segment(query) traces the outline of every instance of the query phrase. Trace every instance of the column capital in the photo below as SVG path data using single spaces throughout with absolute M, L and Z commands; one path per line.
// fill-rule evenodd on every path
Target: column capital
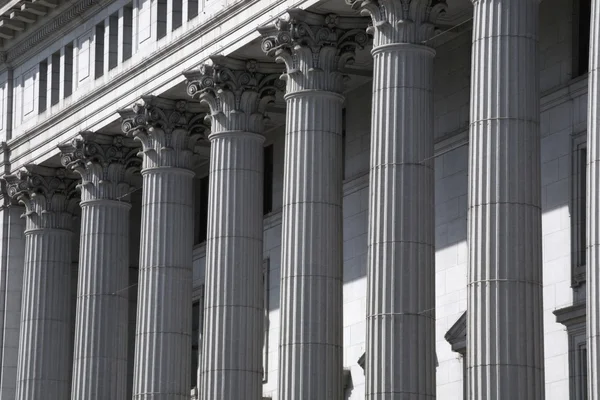
M 280 79 L 283 68 L 273 63 L 261 63 L 255 60 L 239 60 L 221 56 L 212 56 L 210 64 L 204 64 L 197 70 L 183 73 L 187 80 L 187 91 L 189 95 L 210 107 L 212 123 L 211 127 L 212 133 L 219 133 L 231 131 L 241 131 L 261 134 L 264 129 L 264 114 L 266 105 L 274 101 L 276 92 L 285 90 L 285 82 Z
M 143 96 L 140 101 L 128 109 L 120 109 L 122 131 L 128 136 L 141 142 L 143 158 L 142 170 L 160 167 L 172 167 L 192 170 L 197 154 L 195 149 L 198 142 L 206 138 L 208 128 L 205 124 L 206 113 L 200 112 L 199 104 L 195 104 L 184 100 L 175 100 L 165 99 L 153 96 Z
M 91 132 L 81 132 L 80 136 L 67 143 L 58 146 L 61 152 L 61 162 L 64 167 L 78 174 L 82 180 L 80 186 L 82 202 L 100 199 L 128 201 L 127 195 L 133 190 L 132 176 L 139 172 L 142 161 L 137 155 L 139 148 L 132 138 L 128 138 L 121 135 L 112 136 Z
M 278 19 L 274 24 L 257 29 L 263 37 L 261 48 L 266 54 L 274 57 L 277 62 L 285 63 L 286 73 L 281 77 L 287 81 L 287 94 L 305 90 L 322 90 L 341 93 L 343 89 L 344 77 L 341 70 L 345 65 L 353 62 L 355 53 L 357 48 L 362 48 L 370 40 L 364 30 L 367 25 L 367 19 L 341 17 L 334 14 L 323 15 L 297 9 L 290 9 L 286 19 Z
M 447 5 L 445 0 L 345 0 L 352 8 L 360 11 L 362 15 L 367 15 L 371 17 L 373 24 L 369 27 L 368 32 L 374 35 L 374 48 L 383 45 L 400 43 L 421 44 L 433 37 L 435 30 L 435 24 L 439 16 L 446 12 Z
M 74 176 L 66 170 L 61 168 L 57 169 L 33 165 L 27 165 L 25 170 L 20 170 L 14 174 L 8 175 L 3 178 L 6 182 L 8 195 L 26 207 L 27 230 L 36 229 L 71 229 L 71 222 L 79 202 L 78 193 L 76 188 L 77 182 Z

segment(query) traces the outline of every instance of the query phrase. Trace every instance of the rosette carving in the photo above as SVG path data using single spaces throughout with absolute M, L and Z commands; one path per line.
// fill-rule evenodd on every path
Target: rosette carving
M 371 17 L 373 23 L 368 32 L 374 34 L 374 47 L 387 44 L 402 43 L 422 44 L 433 37 L 435 33 L 435 24 L 438 18 L 446 12 L 447 5 L 445 0 L 345 0 L 352 8 L 360 11 L 362 15 L 367 15 Z
M 62 165 L 69 170 L 76 172 L 81 178 L 81 184 L 77 186 L 81 192 L 82 201 L 101 199 L 128 201 L 127 195 L 133 191 L 133 176 L 139 172 L 142 161 L 137 155 L 139 150 L 134 140 L 120 135 L 112 136 L 91 132 L 82 132 L 79 137 L 74 139 L 69 143 L 58 146 L 62 154 L 61 161 Z
M 150 96 L 143 96 L 141 102 L 135 104 L 132 108 L 119 110 L 122 130 L 128 137 L 132 137 L 141 142 L 143 158 L 142 168 L 169 167 L 192 169 L 197 155 L 195 150 L 198 143 L 206 139 L 208 128 L 205 123 L 206 114 L 200 112 L 199 106 L 183 100 L 176 101 Z
M 8 175 L 3 178 L 6 183 L 8 195 L 16 201 L 24 205 L 26 209 L 27 229 L 71 229 L 72 219 L 78 208 L 79 198 L 77 188 L 77 180 L 65 169 L 57 169 L 28 165 L 25 170 L 21 170 L 14 174 Z
M 287 82 L 287 93 L 303 90 L 324 90 L 340 93 L 343 89 L 345 76 L 340 72 L 346 65 L 352 63 L 357 49 L 363 48 L 368 42 L 370 37 L 364 32 L 369 20 L 361 18 L 348 18 L 335 15 L 322 15 L 301 10 L 293 9 L 288 11 L 288 19 L 279 19 L 272 25 L 259 28 L 259 32 L 263 35 L 262 49 L 266 54 L 275 57 L 275 61 L 285 63 L 287 73 L 282 76 Z
M 264 129 L 264 113 L 267 105 L 275 100 L 276 92 L 285 90 L 285 82 L 279 79 L 283 68 L 266 63 L 260 63 L 255 60 L 242 61 L 221 56 L 211 57 L 212 63 L 201 66 L 199 70 L 183 73 L 187 79 L 187 91 L 189 95 L 210 107 L 212 124 L 210 130 L 214 133 L 230 131 L 243 131 L 261 134 Z

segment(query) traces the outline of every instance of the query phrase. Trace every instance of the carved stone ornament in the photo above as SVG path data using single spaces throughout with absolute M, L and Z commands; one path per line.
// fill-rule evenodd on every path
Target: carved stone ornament
M 103 199 L 125 201 L 129 201 L 128 196 L 134 189 L 132 183 L 134 175 L 139 172 L 142 161 L 137 155 L 139 149 L 134 140 L 120 135 L 112 136 L 91 132 L 82 132 L 79 137 L 74 139 L 69 143 L 58 146 L 62 154 L 61 159 L 62 165 L 69 170 L 76 172 L 81 177 L 82 181 L 78 187 L 81 191 L 82 202 L 92 200 Z
M 352 8 L 360 11 L 362 15 L 369 15 L 372 20 L 372 26 L 369 27 L 368 32 L 374 35 L 374 47 L 389 44 L 405 43 L 418 44 L 423 44 L 433 37 L 435 33 L 435 24 L 438 18 L 446 12 L 447 5 L 445 0 L 345 0 Z
M 211 133 L 217 133 L 231 131 L 243 131 L 261 134 L 264 129 L 264 113 L 267 105 L 275 100 L 276 92 L 285 90 L 285 82 L 279 79 L 283 70 L 277 64 L 260 63 L 255 60 L 242 61 L 221 56 L 211 57 L 212 63 L 203 65 L 197 70 L 183 73 L 187 79 L 187 91 L 190 96 L 209 106 L 211 111 L 212 126 Z
M 370 39 L 365 32 L 368 20 L 361 18 L 353 18 L 341 17 L 333 14 L 323 15 L 291 8 L 288 12 L 288 19 L 277 19 L 274 24 L 258 29 L 263 37 L 262 49 L 267 55 L 275 57 L 275 61 L 286 63 L 286 73 L 281 77 L 287 81 L 287 94 L 303 90 L 323 90 L 339 93 L 343 90 L 344 76 L 341 71 L 346 65 L 353 62 L 356 50 L 364 47 Z
M 136 104 L 130 109 L 118 110 L 121 116 L 122 130 L 128 137 L 132 137 L 142 143 L 143 169 L 162 167 L 172 167 L 188 169 L 192 169 L 197 155 L 195 150 L 198 142 L 205 140 L 209 129 L 205 123 L 206 114 L 199 111 L 199 105 L 182 100 L 175 101 L 151 96 L 143 96 L 141 102 Z
M 63 168 L 57 169 L 32 165 L 28 165 L 25 170 L 21 170 L 14 174 L 7 175 L 3 178 L 6 182 L 8 195 L 26 207 L 27 229 L 71 229 L 72 219 L 78 208 L 79 200 L 78 192 L 76 188 L 77 182 L 76 177 Z

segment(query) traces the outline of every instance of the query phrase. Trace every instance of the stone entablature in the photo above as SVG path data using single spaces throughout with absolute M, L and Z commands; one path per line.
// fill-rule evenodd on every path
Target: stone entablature
M 55 144 L 67 142 L 77 136 L 82 130 L 99 131 L 118 118 L 116 110 L 131 106 L 139 97 L 140 93 L 160 93 L 173 87 L 184 79 L 181 73 L 198 67 L 216 53 L 226 54 L 258 37 L 256 26 L 263 25 L 284 14 L 291 4 L 297 7 L 308 7 L 317 1 L 294 2 L 290 0 L 265 1 L 212 1 L 203 8 L 199 3 L 196 17 L 189 13 L 192 2 L 184 1 L 180 16 L 161 21 L 150 20 L 150 14 L 157 12 L 156 4 L 148 0 L 137 3 L 142 9 L 133 9 L 120 3 L 105 4 L 100 11 L 95 8 L 78 14 L 73 20 L 63 21 L 60 30 L 46 34 L 47 39 L 36 44 L 28 43 L 24 36 L 18 45 L 28 49 L 28 53 L 0 66 L 0 112 L 0 140 L 10 141 L 11 171 L 15 171 L 34 160 L 38 163 L 56 154 Z M 84 25 L 80 19 L 88 20 Z M 58 37 L 62 38 L 52 43 Z

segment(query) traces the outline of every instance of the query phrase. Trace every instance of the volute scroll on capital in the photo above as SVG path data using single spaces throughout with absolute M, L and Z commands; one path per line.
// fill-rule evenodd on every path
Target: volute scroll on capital
M 26 170 L 22 170 L 10 175 L 6 175 L 3 179 L 7 185 L 7 193 L 14 200 L 25 206 L 27 221 L 27 229 L 41 229 L 45 228 L 56 229 L 71 229 L 72 220 L 78 209 L 79 201 L 79 194 L 77 190 L 77 176 L 62 168 L 51 168 L 34 165 L 27 165 Z
M 64 167 L 78 174 L 81 178 L 81 184 L 77 186 L 81 191 L 82 201 L 103 199 L 110 200 L 129 201 L 128 196 L 135 189 L 134 176 L 139 172 L 142 161 L 137 155 L 139 148 L 133 139 L 118 135 L 113 136 L 90 132 L 81 132 L 80 136 L 65 144 L 58 146 L 61 151 L 61 162 Z
M 124 134 L 142 143 L 142 169 L 161 167 L 172 167 L 192 170 L 197 157 L 196 146 L 207 138 L 209 128 L 206 124 L 206 113 L 200 112 L 199 105 L 183 100 L 175 100 L 165 99 L 153 96 L 143 96 L 140 102 L 127 109 L 122 109 L 118 111 L 121 116 L 121 127 Z
M 184 75 L 187 79 L 187 93 L 193 98 L 209 106 L 211 113 L 211 133 L 218 133 L 232 131 L 243 131 L 261 134 L 264 128 L 266 106 L 275 101 L 276 93 L 284 91 L 286 83 L 280 79 L 283 69 L 275 63 L 261 63 L 255 60 L 239 60 L 221 56 L 212 56 L 210 64 L 204 64 L 197 70 L 185 72 Z
M 339 93 L 343 91 L 345 76 L 341 71 L 348 64 L 353 63 L 357 49 L 362 49 L 370 40 L 365 31 L 369 20 L 362 18 L 355 18 L 341 17 L 334 14 L 323 15 L 296 9 L 288 10 L 288 19 L 278 19 L 272 24 L 258 29 L 263 37 L 261 48 L 267 55 L 275 57 L 275 61 L 284 63 L 286 67 L 286 73 L 281 77 L 287 81 L 287 94 L 303 90 L 324 90 Z
M 435 25 L 439 17 L 447 11 L 447 5 L 445 0 L 344 0 L 354 9 L 359 10 L 362 15 L 371 16 L 372 24 L 367 31 L 374 35 L 374 48 L 382 45 L 403 43 L 418 44 L 424 44 L 435 35 Z

